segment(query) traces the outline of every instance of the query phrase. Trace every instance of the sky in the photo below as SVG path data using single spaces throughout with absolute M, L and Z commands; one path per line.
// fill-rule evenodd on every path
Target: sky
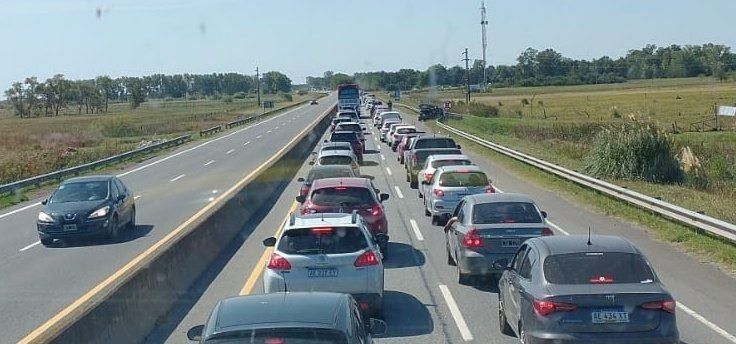
M 0 88 L 4 90 L 14 82 L 33 75 L 43 80 L 59 72 L 72 79 L 92 78 L 98 75 L 135 76 L 154 74 L 233 72 L 252 74 L 257 65 L 261 71 L 277 70 L 287 74 L 295 84 L 304 83 L 306 76 L 319 76 L 327 70 L 349 73 L 406 68 L 424 69 L 433 64 L 455 65 L 461 63 L 461 51 L 467 47 L 471 58 L 481 58 L 480 0 L 213 0 L 201 1 L 179 0 L 0 0 Z M 605 55 L 617 57 L 651 42 L 658 45 L 716 43 L 736 47 L 736 0 L 504 0 L 487 0 L 488 24 L 488 63 L 493 64 L 514 64 L 517 56 L 528 47 L 539 49 L 552 48 L 568 57 L 588 59 Z

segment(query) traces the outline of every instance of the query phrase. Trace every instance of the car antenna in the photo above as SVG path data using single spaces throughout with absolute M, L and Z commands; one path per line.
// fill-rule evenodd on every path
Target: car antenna
M 588 239 L 586 245 L 591 246 L 592 246 L 591 237 L 591 226 L 589 226 L 588 231 Z

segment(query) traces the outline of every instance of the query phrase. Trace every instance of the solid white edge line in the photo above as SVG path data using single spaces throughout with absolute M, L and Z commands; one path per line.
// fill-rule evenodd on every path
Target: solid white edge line
M 678 308 L 697 320 L 729 341 L 736 344 L 736 336 L 732 335 L 715 324 L 711 322 L 701 315 L 684 305 L 678 302 L 676 304 Z
M 386 167 L 386 170 L 388 174 L 389 175 L 391 176 L 392 175 L 392 171 L 391 170 L 389 167 Z
M 259 139 L 263 137 L 263 135 L 259 135 L 255 138 L 258 139 Z
M 185 175 L 186 174 L 182 174 L 180 175 L 175 177 L 170 180 L 170 182 L 174 182 L 184 177 Z
M 36 203 L 31 204 L 6 213 L 0 215 L 0 219 L 14 214 L 37 206 L 41 204 L 40 202 L 36 202 Z
M 417 237 L 417 240 L 422 241 L 424 240 L 423 236 L 420 231 L 418 227 L 417 223 L 414 219 L 410 219 L 410 223 L 411 227 L 414 232 L 416 237 Z
M 398 186 L 394 186 L 395 192 L 396 190 L 397 196 L 401 199 L 405 198 L 404 197 L 403 194 L 399 188 Z
M 446 302 L 452 316 L 457 326 L 464 341 L 473 341 L 473 336 L 465 321 L 463 316 L 454 299 L 448 287 L 445 285 L 440 284 L 439 287 L 442 294 Z
M 24 247 L 20 249 L 19 248 L 19 252 L 22 252 L 27 250 L 41 243 L 40 241 L 37 241 Z

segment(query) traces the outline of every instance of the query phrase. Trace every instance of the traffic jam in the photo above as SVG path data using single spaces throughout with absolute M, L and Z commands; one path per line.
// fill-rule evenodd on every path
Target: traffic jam
M 211 343 L 243 336 L 244 332 L 257 343 L 368 343 L 384 334 L 391 325 L 380 319 L 384 318 L 384 264 L 393 257 L 390 250 L 391 230 L 400 224 L 388 223 L 387 208 L 394 202 L 413 202 L 427 217 L 432 227 L 423 230 L 444 232 L 447 264 L 455 268 L 457 281 L 463 288 L 481 284 L 498 286 L 498 325 L 498 335 L 526 343 L 679 343 L 674 299 L 659 280 L 648 260 L 634 244 L 621 237 L 601 235 L 562 235 L 552 230 L 547 220 L 547 215 L 529 195 L 503 192 L 495 186 L 490 175 L 475 163 L 452 137 L 420 130 L 408 117 L 352 84 L 338 87 L 338 109 L 323 140 L 313 152 L 308 173 L 298 180 L 302 185 L 296 197 L 298 209 L 291 213 L 276 236 L 263 239 L 263 245 L 273 249 L 263 273 L 263 295 L 244 296 L 221 300 L 205 325 L 193 328 L 188 339 Z M 417 195 L 394 197 L 374 185 L 374 177 L 362 173 L 368 133 L 377 137 L 388 156 L 403 165 L 406 183 Z M 262 315 L 247 329 L 222 325 L 244 320 L 225 319 L 243 313 Z M 273 312 L 273 309 L 292 309 L 288 312 Z

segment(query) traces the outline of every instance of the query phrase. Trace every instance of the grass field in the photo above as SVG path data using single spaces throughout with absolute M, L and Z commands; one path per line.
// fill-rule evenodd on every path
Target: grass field
M 678 132 L 670 135 L 677 151 L 686 146 L 690 147 L 700 161 L 709 181 L 707 187 L 699 188 L 686 184 L 662 185 L 636 180 L 608 180 L 691 209 L 704 211 L 710 215 L 736 223 L 736 135 L 734 118 L 719 118 L 723 132 L 689 132 L 690 123 L 713 117 L 712 105 L 734 105 L 736 101 L 736 83 L 721 83 L 709 78 L 688 78 L 639 81 L 620 84 L 493 89 L 492 93 L 472 94 L 472 100 L 483 104 L 492 105 L 499 109 L 499 116 L 492 118 L 470 116 L 448 122 L 453 126 L 518 150 L 573 169 L 582 170 L 593 139 L 598 131 L 608 124 L 636 120 L 656 123 L 669 132 Z M 407 92 L 402 96 L 402 102 L 411 105 L 429 101 L 462 100 L 462 90 L 452 90 Z M 464 106 L 457 106 L 453 111 L 462 113 Z M 528 105 L 522 105 L 522 99 L 527 99 Z
M 239 116 L 256 114 L 259 110 L 255 98 L 234 99 L 228 103 L 221 100 L 197 100 L 191 101 L 173 100 L 169 101 L 153 100 L 143 103 L 139 108 L 132 110 L 127 103 L 114 103 L 110 104 L 108 113 L 96 114 L 76 114 L 76 108 L 71 107 L 67 109 L 67 114 L 54 117 L 44 117 L 21 119 L 13 115 L 9 109 L 0 109 L 0 184 L 99 159 L 133 149 L 152 140 L 163 139 L 207 128 L 233 120 Z M 263 100 L 274 100 L 276 108 L 285 106 L 318 96 L 317 95 L 294 96 L 292 101 L 287 101 L 281 97 L 265 98 Z

